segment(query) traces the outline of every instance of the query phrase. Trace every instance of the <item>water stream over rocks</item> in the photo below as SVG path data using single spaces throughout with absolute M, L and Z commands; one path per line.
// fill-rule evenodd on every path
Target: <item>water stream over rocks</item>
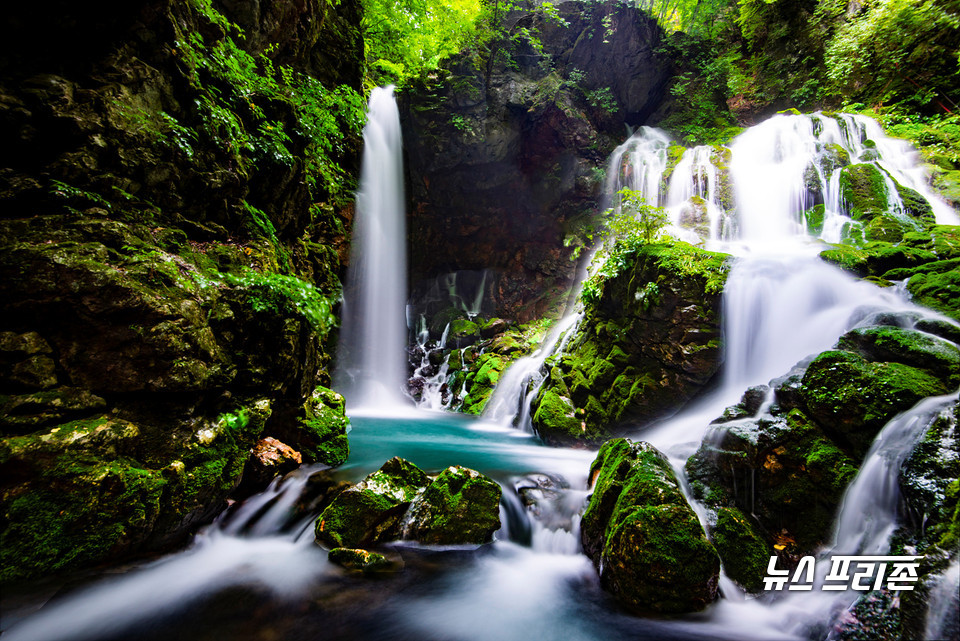
M 455 463 L 476 469 L 499 481 L 504 490 L 500 532 L 489 546 L 440 550 L 403 542 L 389 548 L 406 566 L 400 573 L 379 579 L 359 577 L 330 564 L 313 539 L 309 490 L 328 475 L 305 467 L 221 515 L 187 550 L 53 598 L 42 611 L 3 632 L 10 641 L 72 639 L 284 639 L 317 638 L 518 641 L 532 639 L 794 639 L 820 635 L 857 594 L 817 592 L 792 593 L 782 598 L 744 598 L 729 581 L 723 584 L 725 597 L 705 612 L 670 621 L 628 617 L 600 587 L 592 565 L 580 552 L 579 517 L 588 497 L 587 475 L 594 451 L 544 447 L 533 433 L 528 407 L 544 377 L 543 363 L 576 332 L 580 317 L 575 311 L 556 323 L 538 351 L 515 362 L 501 378 L 482 418 L 400 408 L 403 321 L 402 257 L 385 240 L 403 238 L 402 224 L 365 216 L 387 208 L 400 187 L 396 166 L 387 163 L 374 171 L 387 185 L 362 181 L 357 227 L 379 227 L 365 241 L 359 298 L 347 296 L 343 336 L 352 354 L 344 384 L 353 405 L 374 411 L 353 411 L 350 459 L 323 482 L 356 481 L 394 455 L 404 457 L 430 472 Z M 877 288 L 817 259 L 821 239 L 837 240 L 853 226 L 835 184 L 839 170 L 827 157 L 839 146 L 852 160 L 878 167 L 891 182 L 912 188 L 931 201 L 938 221 L 955 222 L 956 214 L 931 197 L 905 151 L 862 117 L 778 116 L 742 135 L 730 148 L 691 148 L 669 167 L 669 136 L 645 127 L 614 154 L 610 191 L 630 185 L 668 207 L 677 236 L 699 235 L 707 246 L 737 255 L 724 292 L 725 362 L 717 387 L 674 416 L 636 435 L 668 454 L 678 471 L 700 445 L 712 420 L 738 401 L 745 388 L 785 375 L 797 362 L 832 346 L 843 333 L 882 314 L 938 316 L 911 304 L 897 288 Z M 890 421 L 876 438 L 839 508 L 833 544 L 822 553 L 886 553 L 897 516 L 897 469 L 934 418 L 957 396 L 929 398 Z M 373 93 L 367 155 L 388 154 L 377 137 L 399 139 L 379 114 L 395 111 L 389 92 Z M 935 588 L 928 636 L 944 631 L 942 612 L 955 611 L 956 561 Z M 447 362 L 441 363 L 425 394 L 427 408 L 440 410 Z M 809 210 L 824 204 L 821 231 L 810 232 Z M 427 360 L 430 332 L 417 332 Z M 370 292 L 370 279 L 387 279 Z M 729 172 L 717 171 L 718 161 L 729 164 Z

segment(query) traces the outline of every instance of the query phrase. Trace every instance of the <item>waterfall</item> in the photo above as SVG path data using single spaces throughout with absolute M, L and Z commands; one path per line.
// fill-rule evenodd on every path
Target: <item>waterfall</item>
M 402 146 L 399 114 L 392 87 L 374 89 L 369 100 L 367 124 L 364 129 L 364 148 L 359 190 L 357 194 L 348 282 L 344 297 L 336 382 L 351 407 L 378 408 L 404 405 L 403 387 L 406 379 L 405 346 L 406 342 L 405 309 L 406 295 L 405 216 L 402 163 Z

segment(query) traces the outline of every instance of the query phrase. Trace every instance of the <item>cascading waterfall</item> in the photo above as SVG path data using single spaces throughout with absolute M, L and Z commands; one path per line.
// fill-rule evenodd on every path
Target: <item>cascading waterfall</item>
M 521 430 L 530 429 L 529 404 L 542 380 L 544 362 L 574 335 L 580 316 L 573 312 L 556 324 L 538 353 L 519 361 L 504 374 L 482 421 L 441 414 L 408 418 L 354 418 L 350 459 L 336 474 L 355 482 L 391 456 L 400 455 L 431 471 L 459 463 L 495 476 L 504 489 L 504 527 L 484 553 L 454 552 L 448 557 L 430 550 L 426 572 L 409 563 L 399 578 L 380 581 L 352 577 L 327 562 L 325 553 L 314 545 L 311 524 L 315 515 L 293 510 L 313 471 L 305 467 L 226 513 L 187 550 L 91 588 L 50 602 L 41 612 L 2 632 L 9 641 L 69 639 L 119 639 L 160 624 L 153 638 L 205 638 L 179 621 L 181 611 L 202 610 L 213 595 L 252 592 L 295 604 L 289 629 L 258 620 L 269 605 L 250 615 L 243 601 L 230 612 L 242 640 L 322 634 L 330 638 L 524 641 L 531 638 L 574 638 L 584 641 L 675 639 L 685 641 L 807 638 L 852 602 L 858 593 L 789 592 L 776 599 L 723 599 L 704 614 L 680 620 L 658 621 L 627 616 L 610 607 L 587 560 L 579 552 L 579 515 L 587 496 L 587 478 L 592 452 L 542 447 Z M 856 116 L 780 116 L 747 132 L 732 145 L 730 166 L 736 200 L 733 207 L 721 195 L 715 150 L 687 150 L 666 181 L 669 137 L 654 129 L 642 129 L 611 156 L 607 193 L 629 186 L 670 209 L 675 223 L 690 231 L 682 209 L 693 204 L 717 208 L 703 233 L 708 246 L 738 254 L 724 291 L 726 359 L 721 383 L 714 393 L 654 428 L 636 435 L 668 453 L 677 467 L 699 446 L 710 421 L 738 399 L 744 388 L 787 373 L 799 361 L 832 345 L 841 334 L 883 312 L 920 312 L 902 298 L 903 289 L 881 289 L 846 275 L 814 257 L 821 245 L 811 238 L 802 213 L 820 198 L 837 223 L 820 234 L 827 241 L 849 222 L 839 198 L 838 175 L 825 158 L 828 144 L 841 146 L 851 157 L 875 163 L 892 179 L 927 196 L 921 176 L 898 142 L 887 139 L 873 122 Z M 372 95 L 356 230 L 378 231 L 356 258 L 345 307 L 342 385 L 347 387 L 352 405 L 375 406 L 402 401 L 404 315 L 402 277 L 385 307 L 375 306 L 355 287 L 381 267 L 376 243 L 402 245 L 403 231 L 369 212 L 390 210 L 382 191 L 401 197 L 399 179 L 377 187 L 374 180 L 400 174 L 390 161 L 392 112 L 396 111 L 389 89 Z M 846 493 L 835 526 L 835 541 L 825 553 L 886 552 L 897 509 L 896 472 L 902 460 L 953 395 L 923 401 L 885 425 Z M 954 634 L 958 567 L 955 561 L 932 585 L 926 635 L 931 639 Z M 365 333 L 375 331 L 362 322 L 386 322 L 393 344 Z M 956 213 L 932 199 L 939 221 L 952 222 Z M 769 189 L 772 199 L 767 205 L 750 191 Z M 421 325 L 420 340 L 425 348 L 430 336 Z M 402 265 L 379 279 L 403 275 Z M 734 594 L 732 584 L 723 584 L 726 598 Z M 326 598 L 331 609 L 313 609 Z M 356 619 L 353 629 L 341 622 Z
M 405 323 L 406 286 L 405 213 L 402 165 L 402 144 L 399 115 L 392 87 L 374 89 L 369 100 L 367 124 L 364 129 L 364 148 L 359 190 L 357 194 L 351 258 L 343 306 L 338 368 L 336 380 L 352 408 L 386 408 L 405 404 L 402 391 L 406 377 L 404 350 L 407 334 Z

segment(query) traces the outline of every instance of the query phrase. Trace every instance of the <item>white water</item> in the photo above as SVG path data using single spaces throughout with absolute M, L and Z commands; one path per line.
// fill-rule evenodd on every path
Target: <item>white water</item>
M 408 405 L 402 392 L 406 378 L 404 351 L 407 335 L 405 321 L 406 289 L 405 210 L 402 165 L 402 144 L 399 115 L 392 87 L 374 89 L 369 100 L 367 122 L 364 131 L 364 153 L 354 222 L 351 258 L 342 314 L 337 385 L 351 407 L 370 407 L 383 408 Z

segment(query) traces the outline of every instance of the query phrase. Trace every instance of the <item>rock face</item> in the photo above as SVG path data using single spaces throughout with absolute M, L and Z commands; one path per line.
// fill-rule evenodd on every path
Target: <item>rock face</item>
M 629 608 L 639 613 L 674 614 L 702 610 L 716 598 L 720 563 L 718 556 L 680 490 L 678 482 L 665 457 L 648 443 L 633 443 L 625 439 L 614 439 L 605 443 L 591 467 L 590 476 L 593 481 L 593 492 L 581 523 L 581 537 L 585 554 L 592 559 L 600 574 L 601 585 Z
M 676 410 L 705 388 L 719 368 L 721 360 L 720 301 L 727 268 L 726 255 L 703 251 L 680 242 L 644 245 L 625 253 L 615 253 L 609 260 L 624 264 L 616 274 L 598 274 L 584 286 L 585 317 L 563 353 L 546 362 L 551 371 L 532 408 L 534 426 L 548 442 L 603 441 L 622 423 L 641 424 Z
M 482 544 L 492 540 L 493 533 L 500 527 L 499 508 L 501 489 L 497 483 L 473 470 L 457 466 L 447 468 L 433 479 L 409 461 L 395 457 L 362 481 L 339 494 L 317 519 L 315 530 L 317 543 L 332 548 L 352 548 L 367 547 L 395 540 L 414 540 L 427 544 Z
M 713 433 L 688 462 L 687 471 L 694 496 L 717 511 L 734 507 L 757 516 L 764 540 L 776 543 L 786 556 L 804 555 L 816 549 L 828 536 L 840 499 L 879 430 L 889 421 L 927 396 L 945 394 L 956 388 L 959 369 L 957 346 L 943 339 L 899 324 L 928 327 L 927 322 L 911 317 L 874 318 L 890 324 L 861 326 L 842 336 L 836 349 L 821 353 L 772 383 L 775 400 L 768 413 L 755 417 L 736 406 L 725 411 Z M 950 473 L 937 473 L 942 494 L 951 480 Z M 917 497 L 923 494 L 916 482 L 911 490 L 904 489 L 905 495 Z M 940 522 L 949 522 L 950 515 L 939 515 Z M 717 545 L 726 565 L 723 546 Z
M 3 581 L 70 569 L 173 542 L 216 513 L 239 481 L 251 448 L 270 437 L 291 450 L 287 460 L 339 464 L 347 456 L 342 398 L 317 386 L 328 383 L 326 342 L 339 289 L 340 249 L 351 186 L 346 178 L 359 158 L 363 50 L 358 2 L 231 1 L 222 3 L 119 2 L 104 20 L 68 3 L 12 6 L 7 15 L 19 44 L 0 54 L 0 500 Z M 321 131 L 311 109 L 334 109 L 340 114 Z
M 418 241 L 410 247 L 411 280 L 415 283 L 455 270 L 495 270 L 492 313 L 524 322 L 543 315 L 556 297 L 569 287 L 575 269 L 562 239 L 595 213 L 595 199 L 602 185 L 606 157 L 625 135 L 623 124 L 644 125 L 664 97 L 670 70 L 669 60 L 657 51 L 662 35 L 654 20 L 633 7 L 575 2 L 557 4 L 558 20 L 544 18 L 544 13 L 515 12 L 507 21 L 512 40 L 493 44 L 493 61 L 473 53 L 452 61 L 437 80 L 406 95 L 403 116 L 410 203 L 410 235 Z

